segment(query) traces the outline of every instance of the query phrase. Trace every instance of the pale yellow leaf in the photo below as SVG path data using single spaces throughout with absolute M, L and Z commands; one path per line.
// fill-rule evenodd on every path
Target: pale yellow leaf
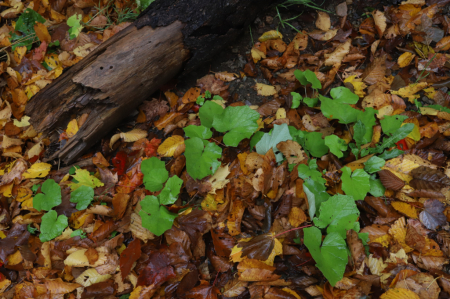
M 78 127 L 78 123 L 76 119 L 73 119 L 68 123 L 66 131 L 68 137 L 71 138 L 77 133 L 79 129 Z
M 158 154 L 164 157 L 168 157 L 177 156 L 184 152 L 185 146 L 184 139 L 183 137 L 179 135 L 175 135 L 168 138 L 159 146 L 157 150 Z
M 404 52 L 398 59 L 398 63 L 401 68 L 403 68 L 409 65 L 414 57 L 415 57 L 415 54 L 408 52 Z
M 30 126 L 29 119 L 30 121 L 30 117 L 28 116 L 23 116 L 19 122 L 17 119 L 13 119 L 15 120 L 13 122 L 16 127 L 23 127 Z
M 258 95 L 265 96 L 271 96 L 276 94 L 277 92 L 274 86 L 264 84 L 260 83 L 256 83 L 256 88 Z

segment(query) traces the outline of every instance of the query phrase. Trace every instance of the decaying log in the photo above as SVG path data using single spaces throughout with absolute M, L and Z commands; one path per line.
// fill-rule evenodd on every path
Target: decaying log
M 35 129 L 52 140 L 57 140 L 57 128 L 65 128 L 72 115 L 90 114 L 88 119 L 73 138 L 68 141 L 64 147 L 53 155 L 51 159 L 59 158 L 66 163 L 71 163 L 98 141 L 107 133 L 118 125 L 120 121 L 162 85 L 177 75 L 187 73 L 207 62 L 222 49 L 233 41 L 263 9 L 269 8 L 275 1 L 263 0 L 240 0 L 220 1 L 198 0 L 157 0 L 132 24 L 102 44 L 86 57 L 37 94 L 27 105 L 25 113 L 29 116 Z

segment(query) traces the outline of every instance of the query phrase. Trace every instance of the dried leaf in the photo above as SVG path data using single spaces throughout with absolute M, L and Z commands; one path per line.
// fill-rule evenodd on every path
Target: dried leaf
M 185 145 L 183 136 L 175 135 L 166 139 L 158 148 L 158 154 L 164 157 L 177 157 L 183 153 L 185 149 Z
M 425 210 L 420 213 L 419 218 L 422 223 L 429 229 L 435 230 L 439 226 L 446 225 L 447 221 L 446 217 L 443 212 L 445 208 L 445 205 L 437 199 L 429 199 L 424 204 Z
M 391 190 L 397 191 L 401 189 L 402 189 L 405 184 L 405 182 L 399 178 L 394 174 L 390 171 L 385 169 L 377 172 L 380 177 L 380 180 L 384 187 Z

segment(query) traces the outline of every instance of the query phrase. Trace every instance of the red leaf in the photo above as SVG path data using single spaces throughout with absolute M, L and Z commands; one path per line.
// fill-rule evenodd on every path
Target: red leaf
M 161 139 L 153 138 L 150 140 L 151 141 L 146 143 L 145 152 L 146 156 L 148 157 L 152 157 L 156 156 L 157 153 L 157 149 L 161 143 Z
M 200 299 L 216 299 L 218 294 L 220 294 L 220 292 L 218 288 L 214 286 L 209 285 L 209 283 L 205 281 L 202 281 L 200 285 L 187 292 L 185 298 Z
M 121 253 L 120 258 L 120 269 L 121 271 L 122 281 L 126 278 L 131 270 L 132 267 L 134 262 L 135 262 L 140 258 L 141 254 L 141 243 L 139 239 L 134 239 L 134 240 L 130 242 L 126 249 Z
M 176 274 L 172 266 L 170 265 L 170 261 L 168 255 L 163 252 L 157 251 L 151 253 L 148 260 L 149 260 L 147 267 L 142 270 L 138 278 L 137 286 L 148 286 L 153 284 L 157 287 L 165 282 L 171 278 L 176 277 Z
M 119 151 L 113 159 L 112 157 L 112 162 L 114 166 L 114 169 L 112 169 L 118 173 L 118 175 L 122 175 L 125 173 L 126 169 L 125 170 L 127 154 L 123 151 Z

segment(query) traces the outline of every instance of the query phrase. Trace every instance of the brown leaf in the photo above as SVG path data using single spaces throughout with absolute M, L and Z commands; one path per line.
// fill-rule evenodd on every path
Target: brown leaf
M 372 85 L 383 80 L 385 75 L 386 69 L 386 56 L 381 56 L 376 58 L 375 58 L 373 62 L 368 65 L 365 69 L 362 76 L 363 81 L 368 84 Z
M 318 16 L 316 20 L 315 24 L 317 28 L 324 31 L 328 31 L 330 29 L 331 25 L 330 16 L 325 12 L 321 11 L 317 11 Z
M 211 286 L 207 281 L 202 280 L 200 285 L 194 288 L 185 294 L 185 298 L 190 299 L 217 299 L 219 294 L 220 294 L 220 290 L 216 287 L 215 286 Z
M 64 281 L 60 278 L 56 278 L 58 279 L 49 279 L 45 280 L 45 286 L 50 293 L 53 294 L 66 294 L 71 292 L 75 290 L 76 288 L 81 287 L 81 285 L 77 283 L 69 283 Z
M 18 223 L 14 223 L 12 227 L 8 232 L 7 238 L 0 239 L 0 260 L 5 261 L 7 256 L 15 252 L 15 246 L 23 245 L 27 243 L 29 238 L 30 238 L 30 234 L 27 230 L 27 225 L 23 225 Z
M 147 122 L 152 120 L 158 116 L 161 117 L 167 113 L 169 109 L 169 108 L 166 101 L 160 101 L 156 99 L 151 100 L 153 101 L 144 101 L 139 108 L 145 113 Z
M 435 230 L 438 226 L 442 226 L 447 223 L 447 219 L 444 213 L 445 205 L 437 199 L 428 199 L 424 205 L 425 209 L 420 213 L 419 218 L 422 223 L 429 229 Z
M 114 285 L 114 281 L 112 280 L 109 280 L 102 282 L 90 285 L 90 286 L 84 288 L 84 290 L 82 294 L 81 295 L 81 299 L 93 298 L 102 298 L 110 296 L 108 295 L 113 295 L 115 291 Z
M 126 276 L 127 277 L 134 263 L 135 262 L 140 258 L 141 254 L 141 243 L 140 239 L 134 239 L 134 240 L 130 242 L 125 250 L 121 253 L 120 258 L 119 264 L 122 277 L 122 282 Z
M 441 245 L 441 249 L 447 257 L 450 257 L 450 233 L 444 230 L 440 230 L 442 231 L 437 232 L 436 238 L 437 240 Z
M 445 197 L 442 193 L 438 191 L 434 191 L 429 189 L 419 189 L 408 193 L 407 192 L 408 196 L 414 197 L 431 198 L 445 198 Z
M 436 281 L 432 275 L 425 273 L 418 273 L 418 274 L 408 277 L 398 282 L 395 287 L 400 288 L 408 289 L 419 295 L 420 298 L 438 299 L 440 291 L 440 289 Z
M 303 160 L 304 160 L 304 158 L 302 148 L 298 143 L 291 140 L 281 142 L 277 144 L 277 148 L 281 151 L 288 161 L 289 164 L 297 164 Z
M 235 245 L 235 240 L 228 234 L 224 232 L 224 229 L 223 229 L 216 228 L 211 230 L 211 234 L 215 250 L 217 255 L 225 257 L 229 257 L 231 253 L 232 249 Z
M 131 195 L 122 193 L 117 193 L 114 197 L 112 201 L 113 206 L 114 210 L 114 215 L 116 219 L 121 219 L 123 216 L 127 208 L 128 203 Z
M 436 169 L 433 169 L 425 166 L 421 166 L 411 171 L 411 175 L 412 175 L 414 179 L 410 181 L 409 185 L 415 189 L 429 189 L 437 191 L 446 186 L 450 185 L 450 178 L 442 172 Z
M 380 180 L 384 187 L 391 190 L 397 191 L 401 189 L 402 189 L 405 184 L 405 182 L 399 178 L 389 170 L 381 170 L 377 172 L 380 177 Z
M 355 267 L 358 269 L 360 268 L 366 256 L 364 246 L 361 240 L 358 236 L 358 232 L 357 234 L 354 230 L 348 230 L 347 233 L 347 243 L 351 253 Z
M 272 281 L 277 280 L 281 276 L 274 274 L 275 267 L 269 266 L 263 262 L 258 260 L 252 259 L 245 259 L 239 263 L 237 267 L 238 271 L 240 275 L 239 280 L 244 281 Z
M 255 237 L 248 241 L 244 241 L 238 242 L 238 247 L 242 247 L 242 256 L 246 256 L 251 259 L 255 259 L 263 261 L 267 260 L 271 253 L 274 247 L 275 243 L 274 237 L 272 233 L 267 234 L 263 234 Z
M 98 260 L 99 256 L 99 255 L 96 249 L 92 248 L 88 248 L 88 250 L 84 252 L 85 256 L 88 258 L 89 264 L 93 264 Z

